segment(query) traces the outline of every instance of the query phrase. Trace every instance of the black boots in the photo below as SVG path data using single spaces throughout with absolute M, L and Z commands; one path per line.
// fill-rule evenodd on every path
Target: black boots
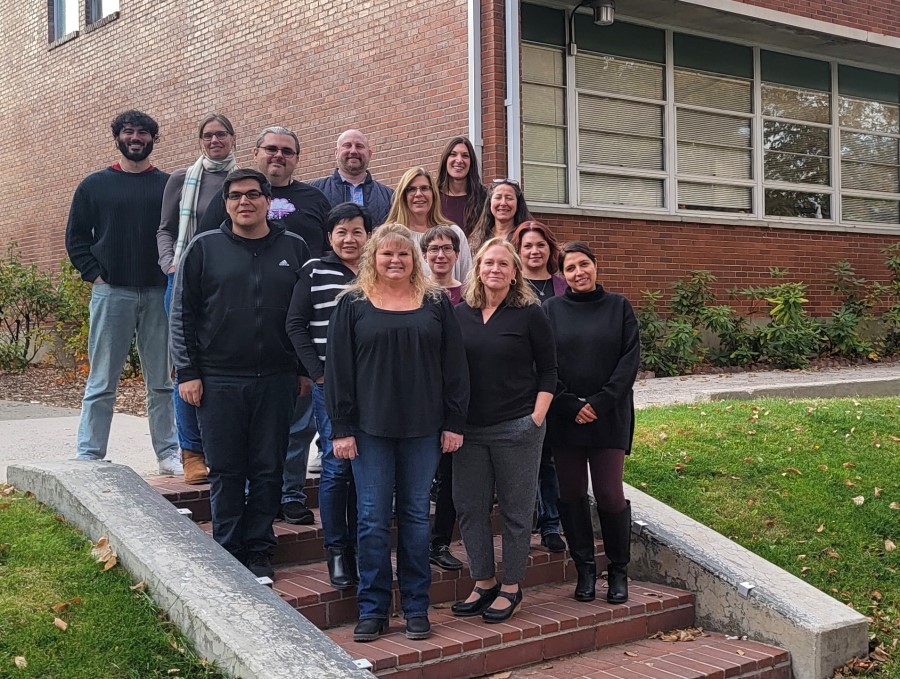
M 593 601 L 595 597 L 596 565 L 595 558 L 595 546 L 589 499 L 586 495 L 571 502 L 558 501 L 558 508 L 562 525 L 568 544 L 570 556 L 575 564 L 577 575 L 577 580 L 574 596 L 577 601 Z
M 609 561 L 608 570 L 608 581 L 607 602 L 612 603 L 625 603 L 628 598 L 627 566 L 630 561 L 631 531 L 631 508 L 630 501 L 626 500 L 626 508 L 617 513 L 598 512 L 600 518 L 602 534 L 605 552 Z
M 330 583 L 335 589 L 342 590 L 354 587 L 358 581 L 355 556 L 352 550 L 332 547 L 326 548 L 327 554 L 327 563 L 329 574 Z

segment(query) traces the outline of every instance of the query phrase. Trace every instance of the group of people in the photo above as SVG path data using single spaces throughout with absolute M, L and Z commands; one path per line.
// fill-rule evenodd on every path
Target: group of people
M 392 599 L 391 524 L 397 527 L 397 576 L 408 638 L 425 639 L 432 633 L 428 617 L 431 564 L 452 570 L 463 566 L 448 550 L 457 520 L 474 584 L 471 594 L 451 607 L 454 616 L 480 616 L 487 624 L 508 620 L 519 606 L 535 514 L 543 545 L 552 551 L 568 550 L 578 572 L 575 599 L 594 600 L 597 576 L 588 482 L 593 485 L 608 564 L 607 601 L 626 602 L 632 512 L 621 485 L 624 459 L 631 447 L 634 423 L 632 388 L 639 365 L 638 325 L 628 300 L 597 284 L 597 257 L 583 241 L 559 245 L 550 227 L 532 218 L 518 182 L 504 178 L 484 187 L 470 140 L 455 136 L 443 151 L 436 180 L 423 166 L 405 172 L 395 191 L 373 179 L 368 169 L 373 150 L 363 132 L 348 129 L 337 138 L 334 174 L 308 183 L 292 179 L 301 148 L 297 134 L 279 125 L 262 129 L 253 148 L 253 168 L 236 167 L 234 126 L 219 113 L 205 117 L 197 128 L 201 154 L 193 165 L 168 176 L 149 161 L 159 125 L 144 112 L 126 111 L 111 124 L 120 162 L 85 178 L 75 192 L 66 233 L 67 250 L 84 280 L 92 283 L 88 378 L 78 436 L 77 459 L 105 458 L 118 377 L 135 334 L 147 386 L 151 434 L 161 473 L 183 474 L 187 483 L 209 482 L 214 539 L 258 576 L 272 576 L 273 520 L 313 523 L 303 492 L 310 445 L 317 432 L 321 448 L 320 513 L 331 585 L 339 589 L 356 587 L 360 613 L 353 639 L 370 642 L 386 632 Z M 491 516 L 495 503 L 502 517 L 502 574 L 496 570 Z M 431 491 L 435 494 L 434 527 L 429 525 Z M 155 242 L 158 262 L 146 255 Z

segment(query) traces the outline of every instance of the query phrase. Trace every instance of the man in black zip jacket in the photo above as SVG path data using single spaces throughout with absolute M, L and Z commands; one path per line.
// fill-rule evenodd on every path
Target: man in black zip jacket
M 267 220 L 273 188 L 263 174 L 248 168 L 231 172 L 222 186 L 230 222 L 224 221 L 218 230 L 200 233 L 186 250 L 176 277 L 171 309 L 171 347 L 182 399 L 196 407 L 209 471 L 213 534 L 215 540 L 243 562 L 255 575 L 272 577 L 271 553 L 276 543 L 272 525 L 280 505 L 282 473 L 298 384 L 298 359 L 285 330 L 286 315 L 301 266 L 311 257 L 304 239 Z

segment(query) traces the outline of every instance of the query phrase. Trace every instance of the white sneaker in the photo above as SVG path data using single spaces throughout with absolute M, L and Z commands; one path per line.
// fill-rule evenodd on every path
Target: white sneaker
M 309 461 L 308 466 L 308 471 L 315 473 L 321 473 L 322 469 L 322 460 L 321 455 L 318 451 L 315 456 Z
M 184 470 L 178 454 L 175 454 L 159 460 L 159 474 L 163 475 L 178 476 L 183 476 Z

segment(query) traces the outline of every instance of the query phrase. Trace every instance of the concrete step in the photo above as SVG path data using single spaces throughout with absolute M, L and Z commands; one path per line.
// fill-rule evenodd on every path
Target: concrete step
M 465 679 L 484 676 L 552 659 L 642 639 L 658 631 L 691 626 L 694 621 L 694 597 L 687 592 L 647 583 L 631 582 L 629 602 L 621 605 L 610 605 L 601 598 L 593 602 L 578 602 L 572 599 L 571 584 L 550 584 L 525 588 L 523 603 L 510 620 L 500 624 L 486 624 L 479 618 L 454 618 L 448 609 L 432 609 L 429 615 L 433 631 L 432 637 L 424 641 L 409 641 L 404 634 L 404 621 L 400 618 L 391 618 L 390 633 L 369 644 L 352 642 L 353 623 L 325 631 L 327 635 L 340 645 L 354 658 L 369 660 L 376 675 L 393 679 Z
M 751 641 L 731 640 L 722 634 L 706 633 L 702 637 L 690 642 L 666 642 L 659 639 L 645 639 L 604 649 L 537 663 L 511 672 L 510 679 L 725 679 L 791 679 L 790 655 L 782 649 Z
M 357 620 L 358 612 L 355 589 L 339 591 L 332 588 L 329 581 L 327 567 L 323 561 L 300 566 L 291 566 L 277 569 L 273 589 L 287 602 L 320 628 L 329 628 Z M 541 546 L 539 536 L 533 536 L 526 571 L 525 587 L 531 587 L 551 583 L 571 582 L 569 588 L 574 590 L 575 566 L 563 553 L 551 553 Z M 446 571 L 432 566 L 432 583 L 430 595 L 432 605 L 441 608 L 468 596 L 474 584 L 467 565 L 461 571 Z M 466 554 L 461 541 L 451 545 L 451 552 L 466 565 Z M 495 560 L 502 570 L 501 537 L 494 537 Z M 601 541 L 597 546 L 598 568 L 602 571 L 606 564 Z M 393 609 L 399 612 L 399 593 L 395 579 Z M 598 591 L 605 597 L 605 580 L 598 580 Z M 397 563 L 392 559 L 395 569 Z

